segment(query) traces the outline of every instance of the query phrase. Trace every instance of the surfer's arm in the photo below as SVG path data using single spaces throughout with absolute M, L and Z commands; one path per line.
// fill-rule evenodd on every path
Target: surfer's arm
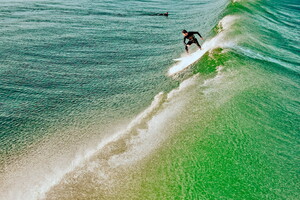
M 198 34 L 203 41 L 203 38 L 199 32 L 191 32 L 194 34 Z
M 183 40 L 184 45 L 188 45 L 186 43 L 186 37 L 184 37 Z

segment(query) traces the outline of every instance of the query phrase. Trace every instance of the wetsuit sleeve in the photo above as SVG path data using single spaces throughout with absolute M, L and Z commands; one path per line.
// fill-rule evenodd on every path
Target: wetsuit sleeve
M 183 42 L 186 46 L 186 37 L 183 38 Z
M 193 34 L 197 34 L 201 37 L 199 38 L 202 38 L 201 34 L 198 32 L 189 32 Z

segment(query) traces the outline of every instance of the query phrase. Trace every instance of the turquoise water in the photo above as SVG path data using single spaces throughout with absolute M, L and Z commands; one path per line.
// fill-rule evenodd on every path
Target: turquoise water
M 47 134 L 49 129 L 59 126 L 67 126 L 74 121 L 88 120 L 82 125 L 87 127 L 92 119 L 97 123 L 101 120 L 103 124 L 108 123 L 113 119 L 129 119 L 149 105 L 155 95 L 161 91 L 169 90 L 178 84 L 170 80 L 164 73 L 168 67 L 173 63 L 172 59 L 182 52 L 181 37 L 180 33 L 182 28 L 177 26 L 189 19 L 187 12 L 179 11 L 182 6 L 188 8 L 190 4 L 178 3 L 174 8 L 172 2 L 164 3 L 152 2 L 100 1 L 29 1 L 25 3 L 17 1 L 4 2 L 1 11 L 2 20 L 1 39 L 1 110 L 1 136 L 4 137 L 1 143 L 1 149 L 7 149 L 7 154 L 13 149 L 10 140 L 18 140 L 17 143 L 26 143 L 16 148 L 23 148 L 34 139 Z M 218 8 L 226 3 L 209 4 L 209 6 L 217 5 L 215 14 L 208 18 L 204 25 L 197 19 L 185 28 L 199 27 L 205 35 L 211 28 L 217 19 Z M 170 12 L 170 18 L 151 15 L 166 10 Z M 205 8 L 190 9 L 191 14 L 201 12 Z M 91 116 L 90 112 L 97 113 Z
M 33 1 L 24 2 L 14 1 L 4 1 L 0 9 L 1 21 L 0 121 L 1 126 L 0 135 L 0 199 L 299 199 L 299 30 L 299 3 L 295 1 L 224 1 L 116 1 Z M 205 37 L 203 54 L 196 63 L 171 76 L 167 75 L 169 69 L 176 64 L 175 58 L 185 57 L 181 33 L 182 29 L 199 31 Z M 166 11 L 170 13 L 169 17 L 154 15 Z

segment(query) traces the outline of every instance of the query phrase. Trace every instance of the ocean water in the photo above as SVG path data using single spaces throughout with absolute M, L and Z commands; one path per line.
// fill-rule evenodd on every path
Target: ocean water
M 299 177 L 300 85 L 299 73 L 300 15 L 300 3 L 295 0 L 272 1 L 268 0 L 216 0 L 158 1 L 154 0 L 132 1 L 113 0 L 37 1 L 1 0 L 0 69 L 0 200 L 34 199 L 300 199 Z M 189 56 L 184 51 L 182 29 L 201 32 L 205 40 L 200 40 L 203 50 L 199 52 L 194 45 Z M 169 11 L 170 16 L 166 17 L 155 14 Z

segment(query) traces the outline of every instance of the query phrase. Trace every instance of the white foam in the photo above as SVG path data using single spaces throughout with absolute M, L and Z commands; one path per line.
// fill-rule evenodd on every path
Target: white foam
M 226 16 L 219 21 L 218 26 L 221 27 L 222 31 L 228 31 L 234 23 L 235 21 L 238 17 L 239 16 L 233 15 L 228 15 Z
M 73 171 L 77 168 L 83 165 L 84 161 L 88 160 L 106 145 L 111 142 L 118 140 L 121 136 L 129 132 L 143 121 L 159 108 L 159 107 L 164 100 L 165 96 L 163 92 L 156 95 L 150 106 L 141 113 L 134 118 L 126 128 L 114 134 L 108 138 L 104 139 L 93 149 L 88 149 L 84 152 L 80 153 L 71 161 L 67 167 L 60 165 L 58 159 L 54 164 L 49 162 L 49 167 L 45 161 L 46 166 L 40 167 L 32 164 L 34 163 L 29 163 L 26 169 L 18 172 L 17 173 L 13 172 L 8 176 L 8 180 L 5 181 L 5 185 L 2 186 L 0 199 L 7 200 L 30 200 L 41 199 L 45 198 L 46 193 L 54 186 L 58 184 L 63 178 L 67 174 Z
M 112 156 L 108 161 L 111 167 L 114 168 L 119 166 L 131 164 L 144 158 L 156 149 L 168 138 L 168 134 L 163 134 L 169 132 L 171 127 L 172 127 L 171 122 L 175 117 L 180 116 L 180 113 L 182 113 L 187 102 L 186 100 L 190 99 L 181 93 L 190 89 L 189 88 L 194 86 L 196 84 L 197 74 L 181 83 L 179 87 L 175 89 L 170 92 L 162 105 L 161 109 L 154 115 L 146 122 L 147 126 L 145 128 L 137 130 L 137 134 L 127 141 L 128 150 L 120 154 Z
M 245 47 L 240 46 L 236 46 L 235 49 L 244 54 L 244 55 L 252 58 L 261 60 L 266 61 L 277 64 L 282 66 L 286 66 L 290 68 L 290 69 L 294 69 L 293 66 L 286 62 L 281 61 L 281 60 L 264 55 L 257 52 L 253 51 L 252 50 Z
M 223 70 L 223 66 L 219 65 L 221 66 L 219 66 L 215 69 L 217 69 L 217 75 L 214 77 L 210 79 L 205 80 L 203 84 L 203 86 L 208 86 L 209 84 L 221 81 L 222 77 L 223 79 L 222 70 Z M 206 93 L 206 91 L 203 92 Z
M 167 100 L 171 99 L 178 95 L 179 94 L 181 90 L 185 89 L 194 84 L 195 79 L 199 76 L 197 75 L 195 75 L 190 78 L 185 80 L 180 84 L 178 88 L 173 90 L 169 92 L 167 96 Z

